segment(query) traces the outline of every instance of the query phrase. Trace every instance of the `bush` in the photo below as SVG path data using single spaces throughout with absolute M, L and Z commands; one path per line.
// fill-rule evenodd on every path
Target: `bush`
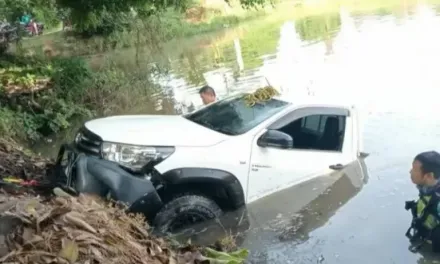
M 32 11 L 37 22 L 42 22 L 44 25 L 46 29 L 54 28 L 58 26 L 61 22 L 56 9 L 49 7 L 40 7 L 36 8 L 33 8 Z
M 6 18 L 9 22 L 14 22 L 18 21 L 25 12 L 30 12 L 34 18 L 35 17 L 37 21 L 45 24 L 46 29 L 56 27 L 60 22 L 58 14 L 58 8 L 55 3 L 55 0 L 0 0 L 0 19 Z
M 20 132 L 24 132 L 20 130 L 19 119 L 15 112 L 6 107 L 0 107 L 0 133 L 2 137 L 6 137 L 15 136 L 20 138 L 24 138 L 27 136 L 26 133 L 22 133 Z
M 84 107 L 81 102 L 81 86 L 91 78 L 93 74 L 82 59 L 75 58 L 71 59 L 51 59 L 15 57 L 10 57 L 0 63 L 4 68 L 0 73 L 1 82 L 0 87 L 0 109 L 2 125 L 0 129 L 3 133 L 17 137 L 35 140 L 69 127 L 72 119 L 77 116 L 90 115 L 91 111 Z
M 120 65 L 108 64 L 98 71 L 92 71 L 86 61 L 81 57 L 65 58 L 11 57 L 1 61 L 0 66 L 5 68 L 0 71 L 0 133 L 18 139 L 27 139 L 33 141 L 71 127 L 72 123 L 79 119 L 88 118 L 95 115 L 104 115 L 123 112 L 130 113 L 155 112 L 159 101 L 164 112 L 171 112 L 174 106 L 174 99 L 169 95 L 164 95 L 160 87 L 150 81 L 150 75 L 155 71 L 154 66 L 143 65 L 137 68 L 130 68 L 123 70 Z M 35 89 L 31 94 L 30 89 Z

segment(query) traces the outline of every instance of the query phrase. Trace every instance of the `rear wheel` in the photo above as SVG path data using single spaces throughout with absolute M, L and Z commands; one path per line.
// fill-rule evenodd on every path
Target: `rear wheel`
M 198 195 L 184 195 L 173 199 L 162 208 L 156 216 L 153 225 L 157 228 L 160 233 L 174 233 L 190 225 L 219 217 L 223 212 L 216 202 L 206 197 Z

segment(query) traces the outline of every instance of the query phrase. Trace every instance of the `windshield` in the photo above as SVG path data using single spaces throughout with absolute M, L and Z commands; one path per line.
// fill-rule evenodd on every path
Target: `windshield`
M 258 103 L 253 106 L 247 106 L 244 97 L 246 95 L 241 95 L 221 100 L 197 111 L 184 116 L 186 118 L 191 121 L 221 133 L 229 135 L 239 135 L 245 133 L 281 110 L 288 104 L 287 102 L 275 99 Z

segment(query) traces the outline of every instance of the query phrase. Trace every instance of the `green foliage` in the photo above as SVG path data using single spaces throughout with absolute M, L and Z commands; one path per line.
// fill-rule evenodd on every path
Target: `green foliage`
M 71 21 L 76 31 L 84 36 L 102 35 L 107 36 L 114 32 L 122 31 L 128 28 L 130 24 L 133 19 L 132 15 L 128 12 L 117 12 L 113 13 L 106 9 L 90 11 L 77 10 L 73 9 L 71 13 Z
M 71 10 L 70 18 L 76 32 L 88 37 L 95 35 L 102 35 L 107 36 L 115 32 L 129 31 L 140 21 L 144 21 L 153 14 L 157 14 L 169 8 L 175 9 L 180 12 L 184 11 L 195 4 L 193 0 L 175 0 L 173 1 L 163 0 L 74 0 L 56 0 L 60 7 Z M 256 8 L 263 5 L 268 1 L 272 3 L 272 0 L 241 0 L 241 4 L 245 7 L 250 8 Z
M 41 7 L 32 9 L 32 13 L 33 13 L 36 20 L 36 21 L 41 22 L 45 25 L 46 28 L 53 28 L 60 24 L 60 19 L 58 15 L 57 10 L 50 7 L 47 7 L 43 6 Z
M 174 111 L 174 100 L 172 96 L 163 93 L 157 85 L 151 83 L 148 76 L 155 71 L 150 63 L 137 64 L 135 69 L 123 71 L 120 66 L 100 64 L 103 69 L 92 71 L 85 59 L 75 56 L 68 58 L 57 57 L 51 58 L 32 56 L 6 56 L 0 62 L 0 87 L 0 133 L 22 139 L 38 140 L 40 138 L 70 127 L 72 122 L 80 117 L 88 117 L 92 115 L 120 112 L 137 113 L 161 111 L 168 113 Z M 150 46 L 170 39 L 212 31 L 240 22 L 237 16 L 216 17 L 207 22 L 194 25 L 184 21 L 184 15 L 180 12 L 191 4 L 190 0 L 176 1 L 162 1 L 130 0 L 126 1 L 96 0 L 38 0 L 34 1 L 26 0 L 0 0 L 0 15 L 16 21 L 24 12 L 30 12 L 38 19 L 47 24 L 56 24 L 59 19 L 71 19 L 77 32 L 87 35 L 103 35 L 105 36 L 83 41 L 89 45 L 101 46 L 101 51 L 123 47 L 136 46 L 136 59 L 141 46 Z M 71 49 L 81 45 L 76 39 L 70 44 L 64 38 L 62 44 Z M 10 96 L 11 87 L 19 87 L 21 94 Z M 28 92 L 39 85 L 47 86 L 37 92 Z M 159 102 L 163 110 L 155 110 Z M 90 53 L 95 53 L 97 49 L 88 49 Z M 194 78 L 200 77 L 198 72 L 194 72 Z M 43 43 L 45 38 L 35 38 Z M 193 61 L 188 61 L 190 66 Z
M 55 26 L 59 24 L 58 9 L 55 0 L 0 0 L 0 19 L 4 18 L 11 22 L 16 22 L 26 12 L 31 14 L 36 20 L 45 24 L 46 28 L 50 28 Z
M 25 12 L 29 12 L 39 21 L 44 23 L 48 29 L 57 26 L 61 20 L 69 19 L 72 24 L 75 31 L 86 37 L 97 35 L 108 36 L 115 32 L 130 31 L 138 20 L 143 21 L 152 15 L 169 8 L 182 12 L 194 5 L 194 0 L 176 0 L 172 1 L 164 0 L 0 0 L 0 19 L 5 18 L 10 21 L 17 21 Z M 245 7 L 252 8 L 256 8 L 263 5 L 268 1 L 272 4 L 273 0 L 240 0 L 241 4 Z
M 325 15 L 309 16 L 305 17 L 296 21 L 295 25 L 296 29 L 302 40 L 309 41 L 319 41 L 331 38 L 339 31 L 341 25 L 341 21 L 339 13 L 330 13 Z
M 10 109 L 5 107 L 0 107 L 0 133 L 2 137 L 11 136 L 15 136 L 21 138 L 27 137 L 26 136 L 26 135 L 21 129 L 16 113 Z
M 50 59 L 34 57 L 15 57 L 9 56 L 0 62 L 0 89 L 0 134 L 33 141 L 71 127 L 73 123 L 79 119 L 87 119 L 91 116 L 125 112 L 130 113 L 137 113 L 154 112 L 158 97 L 162 102 L 162 106 L 168 114 L 174 107 L 174 99 L 170 96 L 165 97 L 158 86 L 151 83 L 146 73 L 152 73 L 156 70 L 147 64 L 135 69 L 123 69 L 118 65 L 108 64 L 98 71 L 92 71 L 84 59 L 79 57 L 65 58 L 55 57 Z M 29 88 L 33 88 L 42 83 L 47 86 L 39 90 L 29 94 Z M 18 93 L 12 94 L 9 91 L 16 91 L 18 87 Z
M 70 58 L 56 58 L 52 60 L 52 64 L 50 65 L 56 71 L 53 71 L 52 78 L 56 85 L 57 92 L 62 94 L 65 99 L 70 100 L 74 100 L 81 97 L 87 88 L 83 85 L 93 77 L 93 73 L 86 61 L 80 57 L 72 57 Z
M 81 90 L 76 89 L 92 77 L 92 74 L 85 64 L 83 60 L 75 59 L 54 59 L 50 60 L 35 58 L 28 59 L 21 57 L 8 57 L 0 63 L 4 69 L 0 74 L 1 79 L 0 90 L 0 104 L 1 122 L 0 131 L 8 135 L 35 140 L 40 138 L 67 128 L 70 126 L 70 121 L 76 117 L 81 116 L 91 116 L 91 111 L 84 107 L 78 100 Z M 40 91 L 29 94 L 27 90 L 41 88 Z M 48 87 L 40 87 L 45 84 Z M 16 93 L 9 93 L 14 90 Z
M 100 35 L 108 35 L 116 31 L 122 31 L 128 28 L 132 22 L 138 10 L 145 9 L 145 6 L 148 2 L 144 0 L 126 0 L 122 1 L 114 0 L 56 0 L 60 7 L 68 9 L 71 11 L 70 18 L 75 30 L 85 36 Z

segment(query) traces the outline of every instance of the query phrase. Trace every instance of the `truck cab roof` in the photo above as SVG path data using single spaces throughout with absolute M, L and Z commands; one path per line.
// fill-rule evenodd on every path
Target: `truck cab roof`
M 325 97 L 326 98 L 321 97 L 311 96 L 287 96 L 282 94 L 273 98 L 275 99 L 287 102 L 291 105 L 289 107 L 295 108 L 304 106 L 323 107 L 338 107 L 350 109 L 355 106 L 354 105 L 339 98 Z

